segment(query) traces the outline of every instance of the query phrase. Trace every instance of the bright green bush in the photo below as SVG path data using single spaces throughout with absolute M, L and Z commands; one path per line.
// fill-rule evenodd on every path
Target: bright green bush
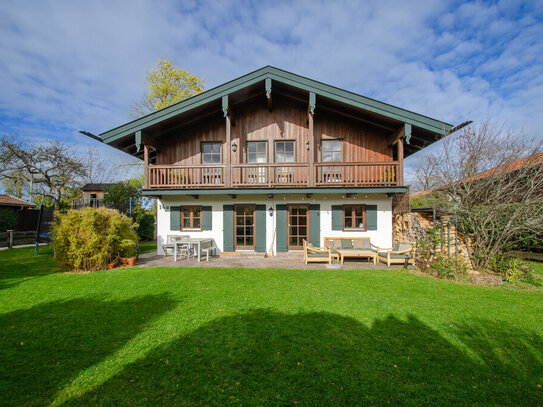
M 138 224 L 137 232 L 139 240 L 145 241 L 154 240 L 155 236 L 155 220 L 153 215 L 149 213 L 141 213 L 137 215 L 136 220 Z
M 4 232 L 7 230 L 13 230 L 15 227 L 17 223 L 17 219 L 15 214 L 12 208 L 4 208 L 0 207 L 0 232 Z
M 106 268 L 107 264 L 117 258 L 125 255 L 129 250 L 133 250 L 137 240 L 132 221 L 129 217 L 121 214 L 116 210 L 103 208 L 86 208 L 82 210 L 70 210 L 63 214 L 57 215 L 53 225 L 53 247 L 56 259 L 63 268 L 76 271 L 93 271 Z
M 489 262 L 489 266 L 490 270 L 502 276 L 505 281 L 512 283 L 524 282 L 529 284 L 540 285 L 541 283 L 538 279 L 534 277 L 533 272 L 534 271 L 529 262 L 522 259 L 510 256 L 503 255 L 499 255 L 492 258 Z

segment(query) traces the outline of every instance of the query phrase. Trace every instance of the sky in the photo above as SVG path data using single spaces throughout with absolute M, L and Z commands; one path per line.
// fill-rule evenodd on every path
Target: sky
M 274 66 L 456 125 L 467 120 L 482 121 L 489 119 L 496 124 L 542 141 L 543 115 L 543 1 L 479 1 L 473 2 L 418 0 L 402 1 L 323 1 L 315 0 L 283 1 L 170 1 L 60 0 L 52 1 L 0 0 L 0 134 L 9 133 L 35 144 L 55 138 L 73 144 L 80 152 L 93 145 L 108 163 L 125 163 L 129 156 L 79 134 L 79 129 L 98 134 L 129 121 L 132 104 L 145 92 L 145 74 L 161 56 L 203 78 L 208 89 L 267 65 Z M 407 171 L 416 163 L 419 152 L 406 161 Z

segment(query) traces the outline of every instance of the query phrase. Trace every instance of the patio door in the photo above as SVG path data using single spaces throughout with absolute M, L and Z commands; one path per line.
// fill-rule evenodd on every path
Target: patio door
M 236 205 L 234 213 L 235 217 L 234 239 L 235 245 L 235 250 L 255 250 L 255 205 Z
M 301 250 L 303 247 L 303 240 L 309 241 L 309 210 L 307 205 L 288 205 L 288 217 L 287 219 L 288 223 L 287 227 L 288 233 L 288 250 Z

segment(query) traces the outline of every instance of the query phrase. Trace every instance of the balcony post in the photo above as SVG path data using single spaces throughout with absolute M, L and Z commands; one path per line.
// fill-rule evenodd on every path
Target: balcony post
M 225 119 L 226 132 L 225 139 L 225 148 L 226 150 L 224 155 L 225 157 L 224 161 L 226 165 L 224 171 L 223 178 L 224 176 L 224 184 L 226 188 L 230 188 L 232 184 L 231 167 L 231 148 L 232 150 L 231 141 L 231 121 L 229 107 L 228 95 L 222 97 L 222 108 Z
M 308 131 L 309 153 L 309 187 L 315 187 L 315 168 L 314 164 L 315 156 L 314 125 L 314 112 L 316 105 L 316 94 L 311 92 L 309 96 L 308 115 Z
M 149 189 L 149 146 L 148 144 L 144 144 L 144 187 L 145 189 Z
M 398 151 L 398 163 L 399 161 L 397 179 L 396 181 L 397 185 L 403 185 L 403 171 L 404 149 L 404 143 L 403 138 L 399 138 L 398 141 L 397 145 Z

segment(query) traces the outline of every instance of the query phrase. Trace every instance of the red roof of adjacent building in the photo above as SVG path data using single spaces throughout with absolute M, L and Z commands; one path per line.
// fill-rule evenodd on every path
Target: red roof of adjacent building
M 20 199 L 8 195 L 2 194 L 0 194 L 0 206 L 18 206 L 31 207 L 35 207 L 36 205 Z

